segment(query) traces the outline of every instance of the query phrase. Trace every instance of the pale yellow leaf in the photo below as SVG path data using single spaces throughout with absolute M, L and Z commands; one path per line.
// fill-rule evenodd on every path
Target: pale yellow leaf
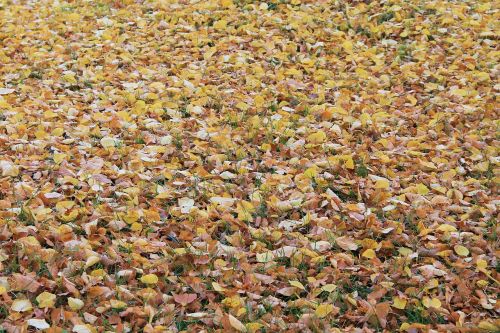
M 36 300 L 40 308 L 50 308 L 54 307 L 56 298 L 56 295 L 53 294 L 48 292 L 44 291 L 36 297 Z
M 469 255 L 469 250 L 465 247 L 461 245 L 455 245 L 454 248 L 454 250 L 459 256 L 466 257 Z
M 300 289 L 305 290 L 305 289 L 304 285 L 300 282 L 295 280 L 291 280 L 290 282 L 289 280 L 290 285 L 291 285 Z
M 230 314 L 228 316 L 230 325 L 235 329 L 240 332 L 247 332 L 247 328 L 236 318 Z
M 11 306 L 11 309 L 16 312 L 24 312 L 29 311 L 33 309 L 32 305 L 30 301 L 26 299 L 17 299 L 15 300 L 14 300 Z
M 81 300 L 76 298 L 70 297 L 68 299 L 68 305 L 73 311 L 77 311 L 84 307 L 84 302 Z

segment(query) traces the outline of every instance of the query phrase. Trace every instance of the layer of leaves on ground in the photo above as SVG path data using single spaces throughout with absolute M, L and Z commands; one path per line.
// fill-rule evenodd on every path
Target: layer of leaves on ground
M 0 321 L 5 332 L 44 330 L 48 332 L 297 332 L 492 331 L 499 331 L 498 167 L 498 4 L 493 1 L 367 1 L 231 0 L 209 1 L 5 1 L 0 4 Z

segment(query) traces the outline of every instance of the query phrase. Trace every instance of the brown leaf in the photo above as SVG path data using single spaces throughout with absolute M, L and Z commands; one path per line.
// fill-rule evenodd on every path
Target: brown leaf
M 41 285 L 36 279 L 35 273 L 30 273 L 26 275 L 23 275 L 18 273 L 14 273 L 12 277 L 13 281 L 13 289 L 15 290 L 24 291 L 28 291 L 32 293 L 36 293 L 41 286 Z
M 341 248 L 344 250 L 349 251 L 354 251 L 358 249 L 358 245 L 353 241 L 355 240 L 349 237 L 341 236 L 343 237 L 337 237 L 335 240 L 336 244 Z
M 387 321 L 386 319 L 390 309 L 390 303 L 388 302 L 383 302 L 385 303 L 380 303 L 375 305 L 375 312 L 379 321 L 380 324 L 384 329 L 387 325 Z

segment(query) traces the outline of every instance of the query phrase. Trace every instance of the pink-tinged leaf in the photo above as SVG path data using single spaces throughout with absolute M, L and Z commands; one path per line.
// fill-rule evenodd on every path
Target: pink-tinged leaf
M 354 241 L 352 238 L 341 236 L 343 237 L 340 237 L 336 238 L 336 244 L 341 248 L 346 251 L 353 251 L 357 250 L 358 246 Z
M 173 294 L 174 299 L 175 301 L 183 306 L 185 306 L 190 303 L 194 301 L 197 297 L 197 294 Z

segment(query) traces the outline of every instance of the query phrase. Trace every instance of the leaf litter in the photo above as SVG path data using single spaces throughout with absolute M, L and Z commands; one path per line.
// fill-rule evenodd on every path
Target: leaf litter
M 260 1 L 234 0 L 206 1 L 22 1 L 0 3 L 0 76 L 0 325 L 5 332 L 41 330 L 48 332 L 418 332 L 499 331 L 498 160 L 498 4 L 492 1 L 302 1 L 298 0 Z

